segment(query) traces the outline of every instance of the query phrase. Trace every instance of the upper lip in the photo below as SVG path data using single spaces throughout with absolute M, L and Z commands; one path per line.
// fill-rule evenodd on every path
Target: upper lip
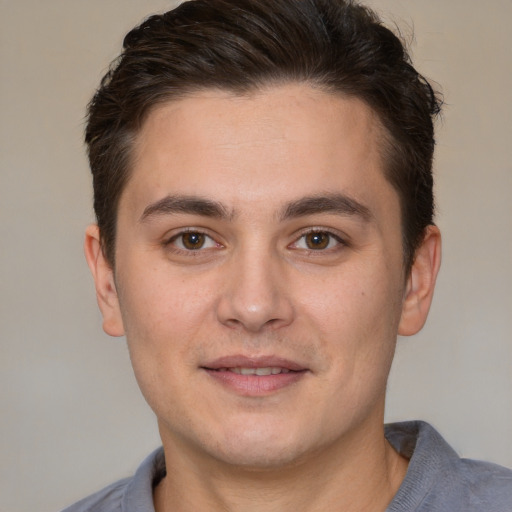
M 217 358 L 202 365 L 203 368 L 217 370 L 223 368 L 258 368 L 275 367 L 284 368 L 293 371 L 303 371 L 309 369 L 301 364 L 282 357 L 272 356 L 255 356 L 255 357 L 240 355 L 230 355 Z

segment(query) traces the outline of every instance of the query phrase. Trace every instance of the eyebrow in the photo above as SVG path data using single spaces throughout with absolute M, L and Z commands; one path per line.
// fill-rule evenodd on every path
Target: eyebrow
M 288 220 L 293 218 L 316 214 L 327 213 L 332 213 L 345 216 L 354 216 L 359 217 L 366 222 L 373 220 L 373 215 L 370 209 L 356 200 L 344 194 L 325 194 L 305 197 L 287 204 L 280 215 L 281 220 Z
M 177 214 L 190 214 L 222 219 L 230 219 L 232 215 L 222 203 L 195 196 L 169 195 L 147 206 L 138 221 L 142 222 L 147 221 L 149 218 L 162 215 Z
M 353 216 L 360 217 L 363 221 L 368 222 L 372 220 L 373 216 L 369 208 L 352 198 L 344 194 L 324 194 L 320 195 L 308 196 L 287 203 L 278 216 L 279 220 L 283 221 L 315 214 L 332 213 L 345 216 Z M 169 195 L 147 206 L 138 221 L 143 223 L 152 217 L 173 214 L 188 214 L 197 215 L 219 219 L 232 220 L 235 215 L 234 211 L 229 211 L 227 207 L 219 202 L 197 196 Z

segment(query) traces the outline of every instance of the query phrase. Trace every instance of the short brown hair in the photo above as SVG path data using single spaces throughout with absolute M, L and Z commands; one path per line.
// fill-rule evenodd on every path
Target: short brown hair
M 440 111 L 440 102 L 429 83 L 414 69 L 404 45 L 368 8 L 349 0 L 191 0 L 164 14 L 151 16 L 126 35 L 121 56 L 113 63 L 89 105 L 86 138 L 94 188 L 94 204 L 104 252 L 110 263 L 114 264 L 117 212 L 119 200 L 130 174 L 133 143 L 148 113 L 159 104 L 206 88 L 219 88 L 241 94 L 269 85 L 295 81 L 310 83 L 327 91 L 356 97 L 366 102 L 378 115 L 386 133 L 383 151 L 386 177 L 398 193 L 401 205 L 404 260 L 408 270 L 427 226 L 433 223 L 434 210 L 432 164 L 434 145 L 433 119 Z

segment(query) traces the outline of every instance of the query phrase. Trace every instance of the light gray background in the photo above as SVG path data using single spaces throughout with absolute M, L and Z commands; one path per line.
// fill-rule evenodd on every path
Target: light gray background
M 83 228 L 92 220 L 90 179 L 82 145 L 84 107 L 111 59 L 117 55 L 124 33 L 147 14 L 168 8 L 173 2 L 161 0 L 0 0 L 0 150 L 0 512 L 54 511 L 120 477 L 129 475 L 149 451 L 159 444 L 155 423 L 133 380 L 124 341 L 103 335 L 92 284 L 82 253 Z M 444 234 L 444 262 L 429 323 L 421 334 L 411 339 L 401 339 L 389 388 L 387 420 L 422 418 L 434 423 L 461 454 L 512 466 L 512 218 L 511 99 L 512 1 L 506 0 L 374 0 L 370 3 L 400 26 L 408 38 L 414 25 L 413 53 L 417 67 L 442 85 L 447 105 L 438 130 L 437 170 L 438 222 Z

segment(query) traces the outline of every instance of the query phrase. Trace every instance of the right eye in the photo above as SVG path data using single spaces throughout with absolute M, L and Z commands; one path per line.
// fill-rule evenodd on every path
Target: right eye
M 199 251 L 197 250 L 219 247 L 219 244 L 209 236 L 202 232 L 198 231 L 188 231 L 179 233 L 171 238 L 166 245 L 170 245 L 182 251 Z

